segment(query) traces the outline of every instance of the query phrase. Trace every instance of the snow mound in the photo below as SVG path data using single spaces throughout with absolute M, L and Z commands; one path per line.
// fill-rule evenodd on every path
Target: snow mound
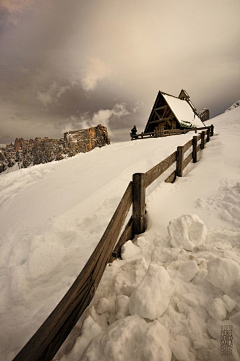
M 157 321 L 148 323 L 137 315 L 134 315 L 118 320 L 92 340 L 85 350 L 83 356 L 82 361 L 94 361 L 98 360 L 105 361 L 141 361 L 145 360 L 152 361 L 170 361 L 172 356 L 169 344 L 169 335 L 167 329 Z
M 89 315 L 84 321 L 81 331 L 81 336 L 76 338 L 76 340 L 71 352 L 66 355 L 65 355 L 59 360 L 63 361 L 66 361 L 70 359 L 72 360 L 70 361 L 79 361 L 86 347 L 94 337 L 98 335 L 102 330 L 99 324 Z
M 184 263 L 180 265 L 179 270 L 179 277 L 185 281 L 185 282 L 189 282 L 195 277 L 199 270 L 199 269 L 195 260 L 190 260 L 192 261 L 184 262 Z
M 207 235 L 207 229 L 203 222 L 198 215 L 183 215 L 169 222 L 168 230 L 170 237 L 170 244 L 175 248 L 184 248 L 185 250 L 192 251 L 195 246 L 205 243 Z
M 129 315 L 129 297 L 124 295 L 119 295 L 116 300 L 116 319 L 124 318 L 125 317 Z
M 173 353 L 177 360 L 182 361 L 186 361 L 184 360 L 191 361 L 195 361 L 195 358 L 193 354 L 189 351 L 191 348 L 191 344 L 189 340 L 184 336 L 177 336 L 176 339 L 177 340 L 171 339 L 170 343 L 171 349 Z
M 111 313 L 113 313 L 115 309 L 115 307 L 114 302 L 110 302 L 113 301 L 106 298 L 105 296 L 98 301 L 96 306 L 96 310 L 100 315 L 106 313 L 106 312 Z
M 207 265 L 208 273 L 208 281 L 216 287 L 223 291 L 223 292 L 227 294 L 235 290 L 240 294 L 240 267 L 237 262 L 230 259 L 221 258 L 217 257 L 209 261 Z
M 135 256 L 140 253 L 141 253 L 141 249 L 130 240 L 129 240 L 122 246 L 121 253 L 121 257 L 123 260 L 134 257 Z
M 175 289 L 175 283 L 170 277 L 168 273 L 165 268 L 156 264 L 150 264 L 147 272 L 143 280 L 137 289 L 135 290 L 130 298 L 129 307 L 130 314 L 137 314 L 142 317 L 148 319 L 153 320 L 160 316 L 164 313 L 168 306 Z
M 236 307 L 237 303 L 231 298 L 227 295 L 224 295 L 223 297 L 223 301 L 226 308 L 227 312 L 232 312 L 235 307 Z
M 226 310 L 225 305 L 221 298 L 216 298 L 212 301 L 211 301 L 208 307 L 208 312 L 211 317 L 218 320 L 224 320 L 226 317 Z
M 240 100 L 237 101 L 228 108 L 225 112 L 229 111 L 236 108 L 240 106 Z
M 139 285 L 142 281 L 147 271 L 148 267 L 148 266 L 144 258 L 142 259 L 138 259 L 131 261 L 120 268 L 120 272 L 116 275 L 114 283 L 114 288 L 116 293 L 121 295 L 122 294 L 126 295 L 126 296 L 130 297 L 132 293 Z

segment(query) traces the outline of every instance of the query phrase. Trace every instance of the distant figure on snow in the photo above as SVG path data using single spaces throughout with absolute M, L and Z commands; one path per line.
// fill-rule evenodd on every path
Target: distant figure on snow
M 138 134 L 137 133 L 137 129 L 135 125 L 134 126 L 131 130 L 131 134 L 134 135 Z

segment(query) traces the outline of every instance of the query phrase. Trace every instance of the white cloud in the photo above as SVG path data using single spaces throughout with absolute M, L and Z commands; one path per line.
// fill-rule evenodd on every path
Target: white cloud
M 137 100 L 135 103 L 135 105 L 133 109 L 133 113 L 136 113 L 142 106 L 143 108 L 144 102 L 143 101 Z
M 88 92 L 94 90 L 96 87 L 98 82 L 103 79 L 107 77 L 111 74 L 111 70 L 109 66 L 103 61 L 98 58 L 91 57 L 87 57 L 87 61 L 85 66 L 81 72 L 80 77 L 80 81 L 83 89 Z
M 68 86 L 60 86 L 55 82 L 53 82 L 46 91 L 39 91 L 37 94 L 37 98 L 41 104 L 45 106 L 46 107 L 48 107 L 50 104 L 57 103 L 59 99 L 70 87 Z
M 122 104 L 115 104 L 113 108 L 111 109 L 100 110 L 96 113 L 93 116 L 91 121 L 92 125 L 96 125 L 101 124 L 107 126 L 110 120 L 110 119 L 119 118 L 127 115 L 130 114 L 126 108 L 126 104 L 124 103 L 120 103 Z
M 111 109 L 100 109 L 98 112 L 94 113 L 92 117 L 87 113 L 83 113 L 78 115 L 72 115 L 69 119 L 68 123 L 63 126 L 65 127 L 61 130 L 64 132 L 71 130 L 74 130 L 87 128 L 99 125 L 100 124 L 108 127 L 108 131 L 111 136 L 111 129 L 109 128 L 109 124 L 110 120 L 115 120 L 130 114 L 126 107 L 126 103 L 118 103 L 120 104 L 115 104 L 113 108 Z
M 88 113 L 84 113 L 76 115 L 71 115 L 67 123 L 66 122 L 62 128 L 62 133 L 68 132 L 68 131 L 84 129 L 91 127 L 91 118 L 90 118 Z

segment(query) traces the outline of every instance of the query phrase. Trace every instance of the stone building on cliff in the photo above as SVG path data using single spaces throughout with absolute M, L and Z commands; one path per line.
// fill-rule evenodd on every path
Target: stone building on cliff
M 101 147 L 110 144 L 110 140 L 108 136 L 108 132 L 106 127 L 99 124 L 98 126 L 75 131 L 71 131 L 64 133 L 64 137 L 59 139 L 51 139 L 47 137 L 41 138 L 35 138 L 35 140 L 25 140 L 22 138 L 16 138 L 14 144 L 7 145 L 6 148 L 0 148 L 0 173 L 13 166 L 17 163 L 20 168 L 25 168 L 31 165 L 46 163 L 56 160 L 60 160 L 67 157 L 71 157 L 79 153 L 85 153 L 97 147 Z

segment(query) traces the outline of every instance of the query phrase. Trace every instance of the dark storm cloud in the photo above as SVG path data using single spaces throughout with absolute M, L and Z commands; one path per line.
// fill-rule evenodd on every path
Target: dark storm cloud
M 0 124 L 0 143 L 8 142 L 18 136 L 27 137 L 43 136 L 58 137 L 68 128 L 76 129 L 82 126 L 94 125 L 97 121 L 105 123 L 110 129 L 113 140 L 128 139 L 130 129 L 134 123 L 142 130 L 159 89 L 177 96 L 182 88 L 187 90 L 197 108 L 209 107 L 212 115 L 222 112 L 232 103 L 240 97 L 239 87 L 240 61 L 239 47 L 240 29 L 238 18 L 240 3 L 236 0 L 221 1 L 215 0 L 192 1 L 188 0 L 171 0 L 167 2 L 160 0 L 131 0 L 127 2 L 104 0 L 99 1 L 73 0 L 67 2 L 63 0 L 2 0 L 0 10 Z

